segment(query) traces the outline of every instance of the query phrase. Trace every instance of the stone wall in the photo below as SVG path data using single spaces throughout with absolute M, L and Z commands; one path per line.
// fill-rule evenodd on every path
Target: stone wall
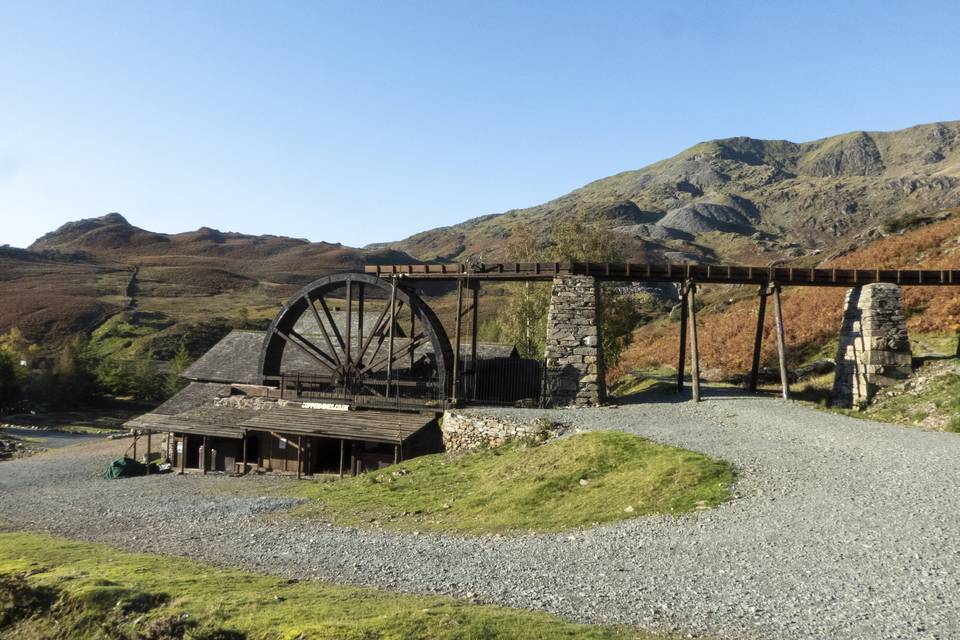
M 900 287 L 892 284 L 872 284 L 850 289 L 847 293 L 839 340 L 833 392 L 831 403 L 835 406 L 862 408 L 867 405 L 879 388 L 897 383 L 912 374 L 912 355 L 902 308 Z
M 602 348 L 598 329 L 601 310 L 598 284 L 594 278 L 586 276 L 564 276 L 554 278 L 548 317 L 545 356 L 545 401 L 550 406 L 587 406 L 601 404 L 606 398 Z
M 558 435 L 562 428 L 543 419 L 524 421 L 503 416 L 496 416 L 473 412 L 468 413 L 446 411 L 442 417 L 441 428 L 444 449 L 449 452 L 464 451 L 479 448 L 497 447 L 512 439 L 523 438 L 543 439 Z

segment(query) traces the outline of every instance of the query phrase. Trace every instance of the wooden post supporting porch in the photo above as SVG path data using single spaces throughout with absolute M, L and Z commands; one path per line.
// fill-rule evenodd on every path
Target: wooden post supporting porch
M 202 439 L 202 447 L 201 464 L 202 474 L 205 475 L 207 474 L 207 458 L 209 454 L 208 451 L 208 437 L 204 435 Z
M 180 473 L 182 475 L 185 473 L 187 453 L 188 449 L 188 436 L 185 434 L 182 435 L 181 443 L 182 449 L 179 453 Z
M 759 303 L 758 316 L 755 335 L 753 356 L 750 375 L 749 379 L 748 388 L 751 393 L 756 392 L 757 388 L 760 360 L 764 329 L 766 303 L 766 299 L 769 294 L 765 285 L 761 286 L 758 294 L 759 298 Z
M 345 440 L 341 438 L 340 443 L 339 470 L 339 477 L 341 480 L 344 476 L 345 449 Z
M 248 436 L 245 431 L 242 438 L 242 460 L 241 475 L 245 475 L 247 473 L 248 455 L 248 446 L 247 442 Z
M 151 447 L 151 438 L 152 432 L 148 430 L 147 433 L 147 439 L 146 462 L 146 475 L 150 475 L 150 469 Z
M 302 461 L 303 463 L 302 448 L 303 443 L 302 440 L 302 435 L 298 435 L 297 450 L 297 478 L 298 480 L 302 478 Z

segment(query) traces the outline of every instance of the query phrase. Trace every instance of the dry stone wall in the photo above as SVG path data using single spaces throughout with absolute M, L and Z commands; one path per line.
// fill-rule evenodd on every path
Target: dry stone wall
M 862 408 L 868 404 L 879 388 L 900 382 L 912 373 L 912 357 L 901 300 L 901 291 L 898 285 L 879 283 L 853 288 L 848 291 L 840 334 L 833 392 L 831 401 L 834 406 Z
M 561 430 L 560 426 L 541 419 L 524 421 L 501 416 L 485 415 L 481 413 L 469 413 L 445 411 L 441 423 L 442 438 L 445 450 L 449 452 L 465 451 L 480 448 L 487 448 L 500 446 L 513 439 L 544 439 L 558 435 Z
M 603 356 L 599 330 L 601 308 L 598 284 L 594 278 L 586 276 L 563 276 L 554 278 L 548 318 L 545 357 L 545 400 L 551 406 L 588 406 L 600 404 L 606 399 Z

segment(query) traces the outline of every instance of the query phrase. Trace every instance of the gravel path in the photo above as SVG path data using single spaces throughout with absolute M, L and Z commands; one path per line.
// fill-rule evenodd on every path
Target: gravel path
M 108 442 L 62 450 L 41 457 L 0 464 L 0 527 L 40 530 L 110 543 L 130 549 L 195 557 L 285 575 L 473 597 L 481 601 L 548 610 L 579 621 L 628 623 L 651 629 L 675 629 L 735 638 L 960 638 L 960 436 L 891 426 L 817 412 L 793 403 L 715 392 L 701 405 L 667 402 L 547 414 L 582 427 L 620 429 L 730 460 L 741 469 L 734 502 L 688 516 L 644 518 L 575 534 L 473 539 L 360 531 L 284 519 L 280 512 L 293 501 L 262 496 L 283 479 L 163 476 L 108 482 L 95 478 L 118 445 Z M 509 415 L 534 411 L 503 410 Z

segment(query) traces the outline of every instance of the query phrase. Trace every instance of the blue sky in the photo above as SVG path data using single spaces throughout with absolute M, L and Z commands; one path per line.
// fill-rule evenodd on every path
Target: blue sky
M 206 226 L 249 233 L 269 233 L 357 245 L 394 239 L 487 213 L 538 204 L 600 177 L 650 164 L 705 139 L 738 135 L 804 141 L 855 129 L 890 130 L 930 121 L 960 119 L 960 2 L 845 2 L 342 2 L 0 2 L 0 243 L 22 246 L 66 221 L 118 211 L 139 227 L 171 233 Z

